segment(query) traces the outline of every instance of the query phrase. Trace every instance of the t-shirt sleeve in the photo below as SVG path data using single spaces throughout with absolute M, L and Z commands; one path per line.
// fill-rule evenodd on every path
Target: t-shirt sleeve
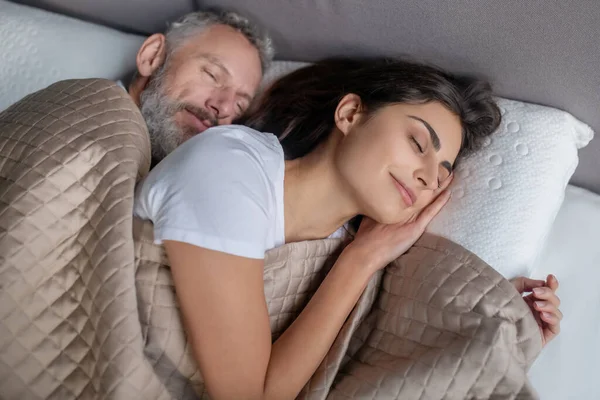
M 191 139 L 160 163 L 150 174 L 139 189 L 141 214 L 145 214 L 154 224 L 155 242 L 160 243 L 165 240 L 179 241 L 205 248 L 244 257 L 262 259 L 266 249 L 266 242 L 270 224 L 269 212 L 273 191 L 262 159 L 250 145 L 233 137 L 206 132 Z

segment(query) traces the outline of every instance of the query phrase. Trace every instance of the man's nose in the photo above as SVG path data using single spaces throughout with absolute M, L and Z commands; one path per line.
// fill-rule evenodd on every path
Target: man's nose
M 209 99 L 208 106 L 216 119 L 220 122 L 226 122 L 233 117 L 234 113 L 235 101 L 235 97 L 233 91 L 228 89 L 223 89 L 225 90 L 220 90 L 212 95 Z

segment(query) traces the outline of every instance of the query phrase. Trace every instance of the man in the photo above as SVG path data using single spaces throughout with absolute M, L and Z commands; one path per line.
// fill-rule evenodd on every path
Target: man
M 132 228 L 133 195 L 136 181 L 147 172 L 150 156 L 155 163 L 189 138 L 213 125 L 230 123 L 247 108 L 259 85 L 273 52 L 270 40 L 244 18 L 231 12 L 196 12 L 185 16 L 165 33 L 152 35 L 143 43 L 136 57 L 137 72 L 127 86 L 130 96 L 140 109 L 150 132 L 151 152 L 138 110 L 128 96 L 112 83 L 101 79 L 77 79 L 60 82 L 28 96 L 0 115 L 0 283 L 1 315 L 7 315 L 9 305 L 15 320 L 0 320 L 0 393 L 9 397 L 64 398 L 95 398 L 105 396 L 120 399 L 157 397 L 167 387 L 157 376 L 144 351 L 141 321 L 138 317 Z M 49 293 L 45 285 L 57 283 L 62 287 L 43 299 L 44 304 L 54 304 L 63 312 L 74 317 L 59 322 L 60 328 L 40 334 L 36 319 L 28 319 L 41 303 L 20 304 L 18 300 L 10 305 L 3 299 L 29 298 L 39 293 Z M 54 349 L 36 345 L 11 352 L 15 344 L 33 337 L 43 337 Z M 83 362 L 78 356 L 65 363 L 62 350 L 69 354 L 73 346 L 79 348 L 84 341 L 87 348 L 80 354 L 94 354 Z M 113 339 L 107 340 L 94 326 L 109 327 L 104 318 L 119 322 Z M 47 360 L 34 368 L 18 368 L 30 355 L 32 360 Z M 94 331 L 81 342 L 79 333 L 85 325 Z M 118 319 L 117 314 L 128 310 L 134 318 Z M 41 375 L 62 378 L 38 381 Z M 65 312 L 64 301 L 74 306 Z M 44 320 L 48 313 L 36 313 Z M 5 335 L 8 323 L 13 330 Z M 24 326 L 14 321 L 27 321 Z M 107 296 L 96 296 L 101 291 Z
M 163 34 L 154 34 L 146 39 L 139 50 L 136 59 L 137 70 L 127 90 L 140 108 L 148 127 L 151 141 L 153 163 L 158 162 L 186 140 L 214 125 L 229 124 L 247 109 L 260 84 L 262 77 L 273 56 L 272 40 L 247 19 L 233 12 L 200 11 L 188 14 L 175 23 Z

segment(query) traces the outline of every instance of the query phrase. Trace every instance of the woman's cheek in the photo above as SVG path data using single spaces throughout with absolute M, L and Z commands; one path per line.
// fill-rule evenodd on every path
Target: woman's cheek
M 419 210 L 421 210 L 425 208 L 430 204 L 432 203 L 434 199 L 433 194 L 430 190 L 426 192 L 421 194 L 418 202 L 419 204 Z

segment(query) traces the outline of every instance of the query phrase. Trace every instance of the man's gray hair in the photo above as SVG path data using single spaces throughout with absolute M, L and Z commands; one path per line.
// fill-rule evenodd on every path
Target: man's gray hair
M 167 43 L 168 54 L 178 48 L 184 42 L 191 37 L 214 25 L 225 25 L 230 27 L 243 34 L 252 45 L 258 50 L 264 75 L 270 65 L 274 55 L 274 48 L 271 39 L 269 35 L 248 19 L 232 11 L 212 10 L 189 13 L 170 25 L 165 34 Z

